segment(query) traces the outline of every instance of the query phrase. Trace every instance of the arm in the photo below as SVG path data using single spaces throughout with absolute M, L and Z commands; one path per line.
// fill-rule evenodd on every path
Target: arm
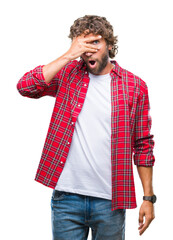
M 147 196 L 152 196 L 154 194 L 153 189 L 152 181 L 153 173 L 153 167 L 147 167 L 141 166 L 137 166 L 137 170 L 142 183 L 144 195 Z
M 39 98 L 46 95 L 54 96 L 55 98 L 57 90 L 58 86 L 58 79 L 64 74 L 62 74 L 65 67 L 70 61 L 75 59 L 82 55 L 85 52 L 97 52 L 99 47 L 89 43 L 93 41 L 100 39 L 100 36 L 94 36 L 86 37 L 86 34 L 82 34 L 82 35 L 77 37 L 73 39 L 70 49 L 63 55 L 57 59 L 50 63 L 44 66 L 39 66 L 29 72 L 25 73 L 25 75 L 21 78 L 17 84 L 17 88 L 20 94 L 31 98 Z
M 24 74 L 24 76 L 19 80 L 17 84 L 17 88 L 19 92 L 22 96 L 25 96 L 31 98 L 39 98 L 48 95 L 54 97 L 56 96 L 56 93 L 58 89 L 60 79 L 62 75 L 63 67 L 56 75 L 52 80 L 53 81 L 47 81 L 46 82 L 44 70 L 45 68 L 44 64 L 43 66 L 40 65 L 34 69 Z
M 152 120 L 150 114 L 150 107 L 147 84 L 143 85 L 145 86 L 141 86 L 142 90 L 138 100 L 136 111 L 135 122 L 135 129 L 134 133 L 135 137 L 134 136 L 135 141 L 134 148 L 134 161 L 135 165 L 139 166 L 150 167 L 154 165 L 155 159 L 154 155 L 153 154 L 154 142 L 153 138 L 154 136 L 150 134 Z
M 85 52 L 93 53 L 98 51 L 98 47 L 89 43 L 89 42 L 100 39 L 101 36 L 97 35 L 96 37 L 86 37 L 85 33 L 84 35 L 83 33 L 82 35 L 73 39 L 70 49 L 61 57 L 43 67 L 43 74 L 47 83 L 51 83 L 50 82 L 53 78 L 60 70 L 63 67 L 70 61 L 75 59 L 79 57 Z
M 146 85 L 142 87 L 141 95 L 139 96 L 138 103 L 136 111 L 135 128 L 135 134 L 134 157 L 134 162 L 137 166 L 138 173 L 142 183 L 144 194 L 146 196 L 153 196 L 152 176 L 153 172 L 153 167 L 155 160 L 153 153 L 154 142 L 153 139 L 153 135 L 150 134 L 151 124 L 151 118 L 149 113 L 150 109 L 149 99 L 148 94 L 148 89 Z M 141 235 L 147 228 L 151 222 L 154 218 L 154 207 L 152 203 L 148 201 L 143 201 L 139 213 L 139 234 Z M 145 215 L 145 223 L 142 222 Z

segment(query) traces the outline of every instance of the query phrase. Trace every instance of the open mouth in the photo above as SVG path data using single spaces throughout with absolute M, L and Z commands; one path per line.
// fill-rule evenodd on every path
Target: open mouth
M 93 68 L 96 66 L 96 61 L 92 60 L 90 60 L 89 63 L 90 67 Z

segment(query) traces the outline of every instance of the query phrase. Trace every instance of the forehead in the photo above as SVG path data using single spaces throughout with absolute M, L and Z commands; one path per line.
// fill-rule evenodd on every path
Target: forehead
M 88 33 L 85 31 L 83 34 L 88 37 L 89 35 L 89 37 L 92 36 L 98 36 L 100 34 Z

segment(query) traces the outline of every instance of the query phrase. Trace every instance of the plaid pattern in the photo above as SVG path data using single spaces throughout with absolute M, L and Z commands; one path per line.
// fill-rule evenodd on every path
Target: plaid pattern
M 136 200 L 133 173 L 133 164 L 132 157 L 134 157 L 134 164 L 144 166 L 153 166 L 155 161 L 153 153 L 154 142 L 153 135 L 150 135 L 151 119 L 149 112 L 150 108 L 149 103 L 147 84 L 141 79 L 132 73 L 120 67 L 116 61 L 110 61 L 114 64 L 114 68 L 110 71 L 111 79 L 111 148 L 112 178 L 112 211 L 119 208 L 127 209 L 136 207 Z M 49 187 L 54 189 L 65 164 L 72 139 L 75 123 L 84 103 L 89 83 L 87 68 L 83 60 L 79 61 L 75 60 L 70 62 L 63 68 L 59 71 L 49 84 L 46 83 L 42 72 L 42 65 L 28 72 L 21 78 L 17 84 L 17 89 L 21 95 L 31 98 L 39 98 L 47 95 L 56 97 L 55 103 L 48 131 L 36 175 L 35 180 Z

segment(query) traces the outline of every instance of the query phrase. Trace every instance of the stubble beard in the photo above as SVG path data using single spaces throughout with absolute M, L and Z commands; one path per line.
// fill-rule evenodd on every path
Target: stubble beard
M 95 60 L 97 63 L 97 67 L 93 69 L 91 68 L 90 67 L 86 62 L 86 64 L 89 72 L 95 75 L 99 75 L 104 69 L 107 65 L 108 63 L 109 57 L 109 53 L 107 50 L 104 54 L 103 56 L 102 54 L 101 60 Z

